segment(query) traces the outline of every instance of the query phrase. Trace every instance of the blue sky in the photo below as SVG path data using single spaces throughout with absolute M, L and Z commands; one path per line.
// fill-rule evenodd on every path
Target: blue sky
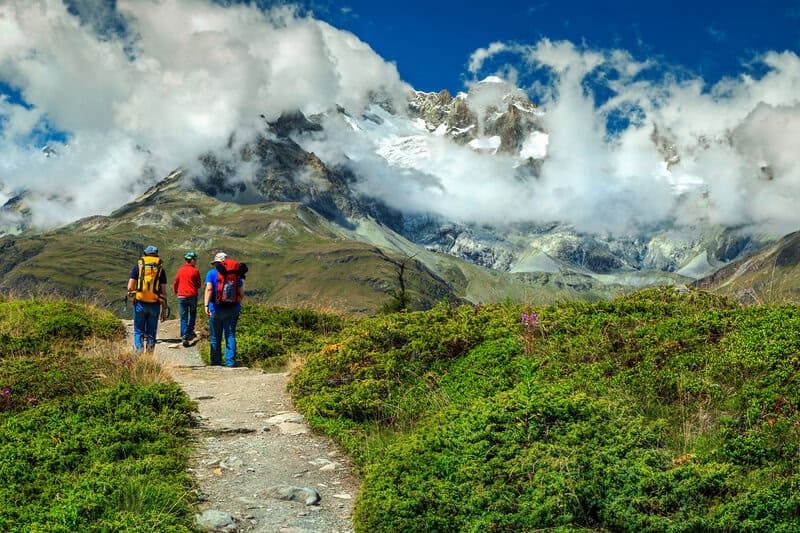
M 467 63 L 473 50 L 496 41 L 530 44 L 545 38 L 583 43 L 592 48 L 619 48 L 627 50 L 639 60 L 650 58 L 693 72 L 712 84 L 725 76 L 735 76 L 746 70 L 745 65 L 757 54 L 766 51 L 800 50 L 800 0 L 727 1 L 713 0 L 673 0 L 669 2 L 652 2 L 637 0 L 593 1 L 556 0 L 467 2 L 408 0 L 401 2 L 386 2 L 370 0 L 351 0 L 346 2 L 308 3 L 316 16 L 338 27 L 353 32 L 387 60 L 395 61 L 402 78 L 419 90 L 436 91 L 445 88 L 452 92 L 462 90 L 469 77 Z

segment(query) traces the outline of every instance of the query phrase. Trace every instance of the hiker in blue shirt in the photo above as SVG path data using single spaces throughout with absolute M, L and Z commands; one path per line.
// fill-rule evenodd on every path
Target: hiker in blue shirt
M 222 365 L 221 343 L 224 336 L 225 342 L 225 367 L 235 367 L 236 347 L 235 333 L 241 307 L 241 302 L 243 295 L 243 276 L 239 274 L 239 263 L 231 259 L 223 252 L 218 252 L 211 263 L 212 269 L 206 274 L 204 300 L 206 314 L 208 318 L 209 329 L 210 359 L 211 365 Z
M 138 260 L 131 272 L 127 287 L 128 293 L 134 295 L 133 318 L 135 351 L 139 353 L 144 349 L 148 352 L 154 352 L 158 322 L 160 316 L 162 323 L 166 318 L 167 309 L 166 302 L 166 273 L 158 253 L 157 247 L 150 245 L 145 248 L 143 256 Z

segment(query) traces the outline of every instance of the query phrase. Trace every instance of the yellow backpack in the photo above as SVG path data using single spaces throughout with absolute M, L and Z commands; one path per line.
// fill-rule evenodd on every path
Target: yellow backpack
M 158 302 L 160 299 L 161 274 L 163 270 L 162 260 L 156 256 L 143 256 L 138 261 L 138 269 L 139 273 L 136 288 L 136 300 L 141 302 L 152 303 Z

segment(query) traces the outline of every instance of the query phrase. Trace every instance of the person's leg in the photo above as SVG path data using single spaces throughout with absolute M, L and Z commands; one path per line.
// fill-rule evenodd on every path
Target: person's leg
M 146 351 L 152 353 L 155 348 L 158 322 L 160 311 L 160 304 L 156 303 L 150 303 L 148 304 L 144 304 L 144 308 L 146 311 L 145 330 L 146 340 Z
M 139 353 L 143 350 L 144 344 L 143 336 L 145 335 L 145 317 L 141 302 L 134 302 L 133 309 L 134 344 L 135 348 L 135 352 Z
M 222 322 L 217 312 L 208 319 L 209 332 L 210 360 L 211 365 L 221 365 L 221 350 Z
M 235 309 L 232 309 L 224 322 L 223 327 L 225 338 L 225 365 L 231 367 L 235 366 L 236 352 L 236 342 L 235 335 L 239 312 Z
M 189 314 L 189 307 L 187 304 L 187 298 L 178 298 L 178 306 L 180 318 L 180 336 L 183 341 L 188 340 L 187 334 L 188 330 Z
M 187 318 L 187 324 L 186 339 L 190 340 L 196 337 L 195 331 L 197 312 L 197 303 L 198 299 L 195 295 L 194 297 L 185 298 L 185 303 L 188 307 Z

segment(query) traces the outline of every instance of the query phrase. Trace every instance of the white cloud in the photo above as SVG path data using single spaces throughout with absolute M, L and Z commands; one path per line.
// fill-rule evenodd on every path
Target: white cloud
M 800 161 L 795 147 L 800 131 L 800 59 L 795 52 L 769 52 L 756 59 L 766 72 L 758 77 L 745 74 L 708 86 L 701 78 L 674 71 L 649 59 L 635 58 L 626 50 L 596 50 L 565 41 L 542 40 L 533 44 L 494 42 L 470 55 L 468 69 L 475 80 L 496 73 L 508 83 L 489 85 L 470 83 L 469 106 L 480 115 L 523 79 L 533 80 L 524 88 L 544 110 L 548 155 L 538 180 L 520 181 L 516 160 L 507 156 L 490 157 L 398 122 L 397 138 L 413 137 L 411 144 L 356 134 L 331 120 L 325 141 L 308 141 L 308 147 L 329 163 L 348 160 L 360 172 L 362 192 L 381 197 L 399 209 L 485 223 L 562 220 L 588 231 L 623 232 L 674 218 L 689 225 L 704 219 L 729 224 L 752 224 L 788 231 L 800 225 Z M 153 178 L 164 176 L 177 166 L 194 164 L 199 154 L 224 147 L 233 132 L 249 132 L 286 110 L 300 109 L 309 115 L 342 105 L 356 116 L 374 90 L 401 98 L 407 89 L 396 69 L 355 36 L 281 6 L 265 13 L 251 5 L 222 6 L 206 0 L 118 0 L 116 12 L 100 0 L 72 0 L 84 19 L 71 15 L 60 0 L 8 0 L 0 3 L 0 79 L 20 91 L 28 106 L 0 97 L 0 178 L 6 195 L 25 188 L 35 191 L 34 212 L 38 224 L 56 224 L 90 214 L 109 212 L 143 190 Z M 68 134 L 68 146 L 56 146 L 61 157 L 46 159 L 34 142 L 48 126 Z M 680 156 L 667 171 L 651 137 L 655 128 Z M 399 155 L 401 149 L 418 151 L 413 165 Z M 396 164 L 389 165 L 376 151 L 392 151 Z M 687 198 L 676 197 L 674 190 L 693 190 Z M 609 119 L 619 124 L 609 132 Z
M 158 178 L 202 153 L 223 146 L 234 131 L 258 128 L 261 114 L 273 119 L 286 110 L 300 109 L 307 113 L 321 112 L 338 104 L 354 109 L 364 105 L 371 91 L 383 91 L 393 96 L 407 90 L 394 65 L 386 62 L 356 37 L 313 19 L 298 16 L 292 8 L 280 7 L 266 13 L 250 5 L 224 7 L 205 0 L 119 0 L 116 14 L 92 0 L 73 2 L 83 19 L 71 14 L 60 0 L 11 0 L 0 4 L 0 80 L 19 90 L 28 107 L 5 97 L 0 103 L 0 179 L 9 190 L 29 189 L 37 194 L 36 224 L 53 224 L 115 208 L 148 185 L 142 181 L 145 168 L 152 168 Z M 61 158 L 45 159 L 35 144 L 36 130 L 47 126 L 67 134 L 69 148 L 61 148 Z M 109 30 L 124 19 L 128 32 Z M 85 195 L 100 186 L 101 194 Z
M 480 48 L 473 52 L 470 57 L 468 69 L 473 75 L 480 71 L 485 61 L 493 56 L 506 51 L 512 50 L 515 46 L 500 42 L 495 42 L 490 44 L 487 48 Z
M 790 206 L 800 200 L 800 155 L 794 146 L 800 132 L 800 59 L 794 52 L 768 52 L 756 60 L 768 69 L 759 79 L 745 74 L 708 86 L 701 78 L 662 69 L 651 60 L 636 61 L 627 51 L 586 49 L 569 42 L 544 40 L 529 46 L 496 43 L 473 54 L 474 76 L 489 58 L 501 53 L 513 53 L 540 75 L 530 88 L 545 111 L 543 120 L 549 135 L 548 155 L 534 194 L 537 200 L 526 213 L 531 220 L 559 220 L 574 223 L 579 229 L 618 232 L 677 218 L 677 223 L 692 224 L 706 221 L 731 225 L 752 224 L 778 232 L 794 231 L 800 224 L 800 214 Z M 662 162 L 666 154 L 658 152 L 651 138 L 655 128 L 675 147 L 681 159 L 666 172 Z M 607 131 L 608 119 L 625 119 L 621 130 Z M 603 102 L 595 102 L 595 90 L 601 88 L 612 95 Z M 694 192 L 687 198 L 677 198 L 673 191 L 690 187 Z M 703 208 L 695 208 L 700 196 L 708 194 Z

